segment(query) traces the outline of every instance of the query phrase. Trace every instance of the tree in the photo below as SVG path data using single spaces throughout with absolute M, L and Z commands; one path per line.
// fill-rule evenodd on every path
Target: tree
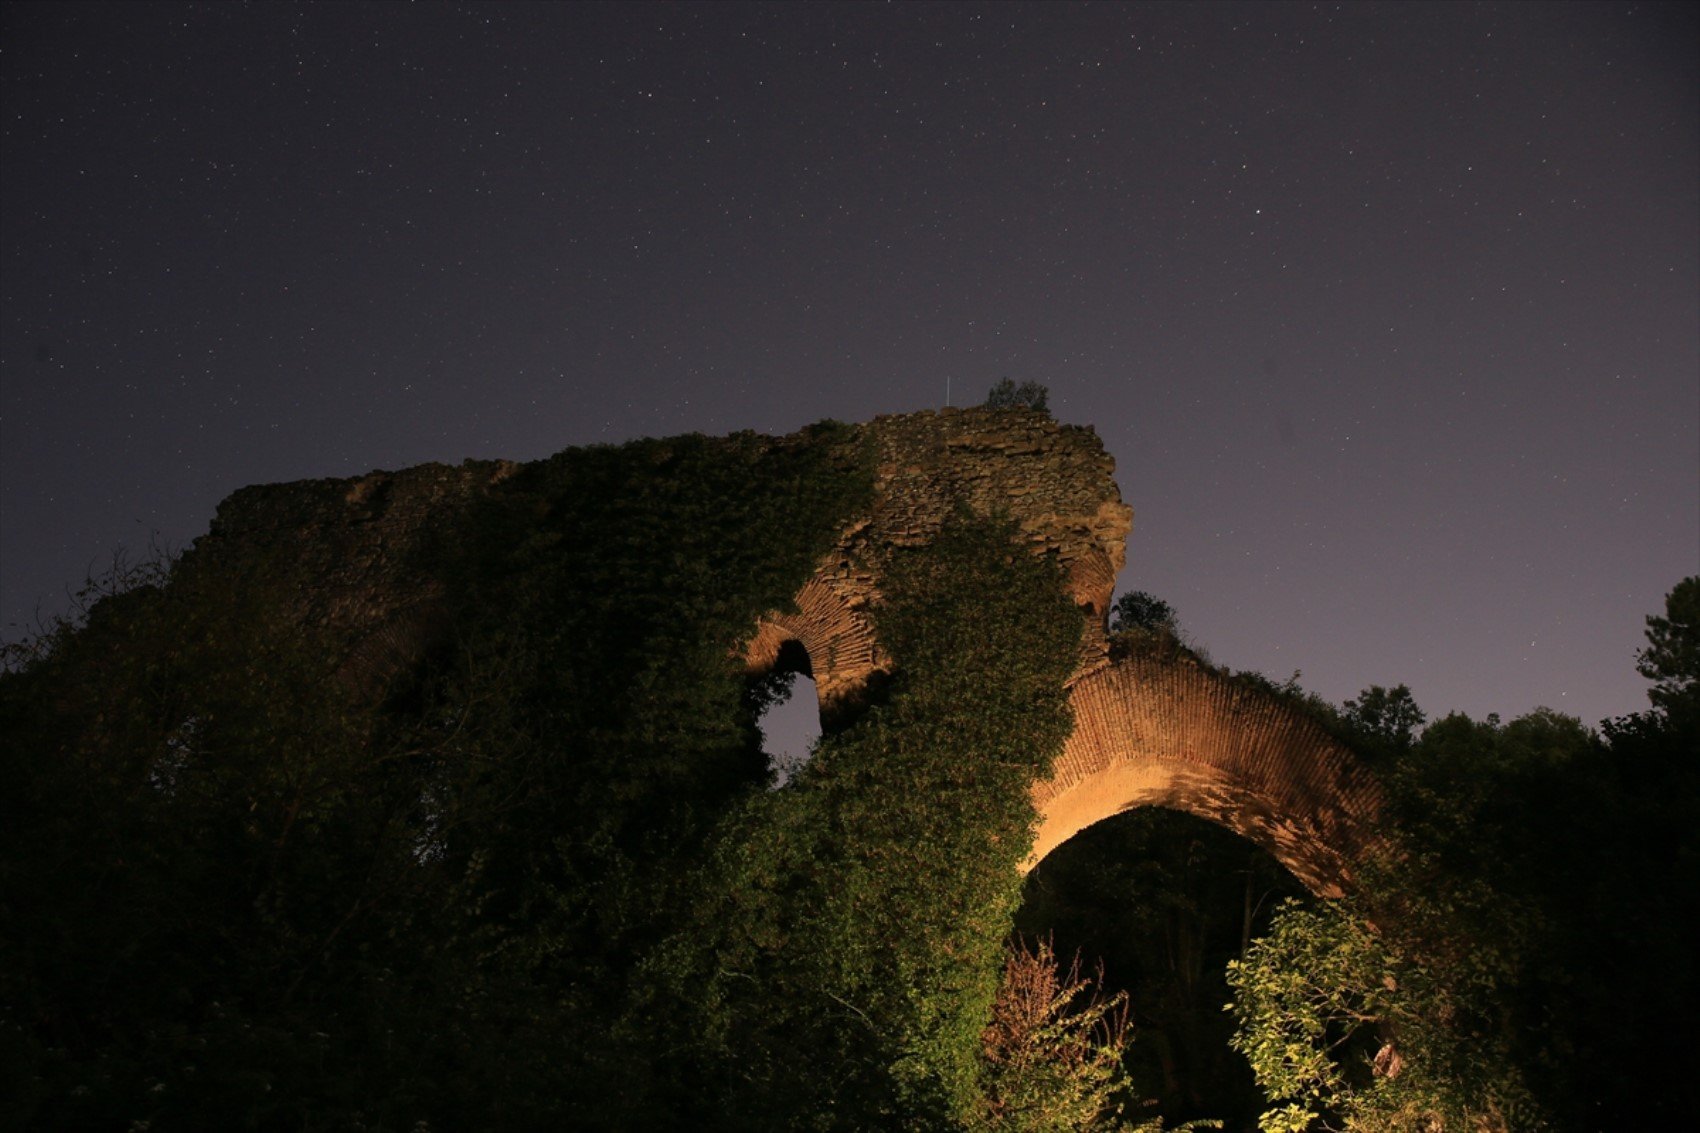
M 1122 594 L 1111 608 L 1110 630 L 1113 634 L 1137 630 L 1174 633 L 1177 628 L 1176 613 L 1169 603 L 1144 591 L 1136 591 Z
M 1591 1122 L 1600 1112 L 1621 1116 L 1623 1128 L 1664 1128 L 1679 1125 L 1691 1105 L 1679 1086 L 1692 1062 L 1692 1048 L 1645 1022 L 1651 1018 L 1689 1019 L 1700 1011 L 1700 978 L 1692 961 L 1692 925 L 1700 920 L 1700 743 L 1700 575 L 1682 579 L 1667 596 L 1665 615 L 1646 618 L 1648 647 L 1636 658 L 1639 672 L 1658 683 L 1647 692 L 1654 709 L 1602 722 L 1605 753 L 1586 799 L 1591 828 L 1566 830 L 1572 860 L 1555 863 L 1567 882 L 1564 970 L 1590 973 L 1588 979 L 1570 981 L 1553 1000 L 1554 1014 L 1571 1048 L 1591 1052 L 1553 1075 L 1572 1110 Z
M 1237 1046 L 1249 1056 L 1270 1098 L 1265 1130 L 1356 1129 L 1492 1130 L 1674 1127 L 1691 1107 L 1681 1088 L 1692 1063 L 1692 1048 L 1647 1020 L 1692 1018 L 1700 1001 L 1689 930 L 1700 914 L 1700 714 L 1693 710 L 1697 586 L 1690 578 L 1671 591 L 1664 617 L 1652 617 L 1639 669 L 1655 681 L 1654 710 L 1607 721 L 1598 736 L 1577 720 L 1543 709 L 1504 724 L 1448 714 L 1376 767 L 1385 792 L 1383 823 L 1393 854 L 1363 864 L 1356 897 L 1314 910 L 1283 910 L 1274 931 L 1234 970 Z M 1399 688 L 1367 690 L 1345 713 L 1359 735 L 1395 740 L 1410 730 Z
M 1083 977 L 1078 951 L 1066 974 L 1060 967 L 1051 942 L 1042 938 L 1033 949 L 1017 936 L 1005 950 L 1005 962 L 989 1024 L 980 1035 L 987 1074 L 983 1106 L 966 1127 L 974 1133 L 1190 1133 L 1223 1127 L 1218 1119 L 1195 1119 L 1171 1127 L 1159 1116 L 1130 1125 L 1122 1116 L 1131 1084 L 1123 1062 L 1134 1035 L 1127 991 L 1106 992 L 1102 964 L 1094 977 Z
M 1479 1006 L 1428 964 L 1411 960 L 1389 933 L 1377 932 L 1350 901 L 1303 905 L 1292 901 L 1279 909 L 1271 933 L 1253 944 L 1244 960 L 1230 962 L 1228 979 L 1236 994 L 1230 1007 L 1239 1024 L 1232 1046 L 1245 1054 L 1273 1106 L 1261 1116 L 1262 1133 L 1306 1133 L 1311 1130 L 1422 1131 L 1429 1133 L 1480 1133 L 1538 1127 L 1539 1118 L 1530 1113 L 1526 1090 L 1492 1035 L 1477 1034 L 1458 1021 Z
M 1386 835 L 1398 852 L 1361 865 L 1356 897 L 1314 906 L 1287 906 L 1278 913 L 1272 931 L 1229 968 L 1238 1030 L 1232 1044 L 1246 1055 L 1270 1102 L 1260 1126 L 1267 1133 L 1336 1129 L 1475 1133 L 1540 1128 L 1541 1117 L 1528 1083 L 1528 1066 L 1547 1052 L 1529 1048 L 1545 1038 L 1534 993 L 1546 943 L 1537 873 L 1552 850 L 1544 812 L 1568 763 L 1587 759 L 1593 738 L 1575 721 L 1542 711 L 1502 726 L 1450 714 L 1383 764 Z M 1387 725 L 1377 738 L 1383 743 L 1403 730 Z M 1372 708 L 1389 700 L 1365 696 Z
M 1341 716 L 1350 729 L 1376 753 L 1397 754 L 1409 751 L 1426 716 L 1414 700 L 1408 687 L 1402 684 L 1388 690 L 1375 684 L 1363 690 L 1356 699 L 1346 701 Z
M 1066 973 L 1061 970 L 1050 941 L 1041 939 L 1033 949 L 1018 938 L 1006 951 L 1004 968 L 992 1014 L 982 1038 L 989 1080 L 984 1129 L 1013 1131 L 1086 1130 L 1113 1128 L 1121 1107 L 1115 1096 L 1125 1087 L 1124 1052 L 1132 1034 L 1125 991 L 1106 997 L 1093 986 L 1102 983 L 1101 969 L 1097 981 L 1081 976 L 1079 953 Z
M 1689 576 L 1678 583 L 1666 597 L 1666 617 L 1648 616 L 1646 635 L 1649 645 L 1637 655 L 1637 670 L 1656 684 L 1648 694 L 1655 707 L 1669 715 L 1700 711 L 1700 576 Z
M 1007 377 L 992 385 L 984 407 L 995 409 L 1028 408 L 1048 413 L 1048 389 L 1044 384 L 1028 381 L 1017 384 Z

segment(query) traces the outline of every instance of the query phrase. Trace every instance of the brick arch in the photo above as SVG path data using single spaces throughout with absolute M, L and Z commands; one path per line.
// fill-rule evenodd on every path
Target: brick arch
M 744 653 L 745 670 L 754 674 L 770 671 L 778 663 L 780 651 L 789 642 L 796 641 L 807 655 L 824 719 L 849 709 L 876 674 L 889 667 L 860 595 L 846 593 L 825 566 L 796 593 L 793 612 L 770 612 L 761 619 Z
M 1033 787 L 1039 817 L 1029 869 L 1083 828 L 1132 807 L 1155 805 L 1188 812 L 1228 828 L 1267 850 L 1316 895 L 1339 896 L 1350 886 L 1353 863 L 1372 848 L 1380 793 L 1372 776 L 1349 751 L 1314 722 L 1269 693 L 1233 682 L 1185 658 L 1127 657 L 1082 676 L 1070 689 L 1076 725 L 1050 776 Z

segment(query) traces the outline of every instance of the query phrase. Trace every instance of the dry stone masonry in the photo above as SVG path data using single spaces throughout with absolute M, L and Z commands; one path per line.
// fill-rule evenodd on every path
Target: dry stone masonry
M 1033 551 L 1054 555 L 1067 573 L 1071 592 L 1087 619 L 1081 671 L 1105 663 L 1104 616 L 1124 555 L 1133 512 L 1121 502 L 1112 477 L 1114 465 L 1091 429 L 1061 424 L 1035 410 L 948 410 L 880 417 L 860 428 L 877 453 L 875 502 L 869 515 L 852 524 L 795 599 L 799 614 L 772 613 L 763 619 L 746 655 L 753 672 L 771 668 L 784 641 L 795 639 L 807 651 L 823 708 L 829 715 L 890 664 L 875 637 L 867 609 L 879 597 L 878 565 L 887 549 L 926 545 L 959 506 L 981 516 L 1004 515 L 1014 522 Z

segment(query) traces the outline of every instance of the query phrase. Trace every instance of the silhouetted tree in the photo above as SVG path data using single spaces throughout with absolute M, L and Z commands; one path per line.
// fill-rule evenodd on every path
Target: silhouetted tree
M 1646 619 L 1648 647 L 1638 654 L 1637 667 L 1640 674 L 1657 683 L 1648 695 L 1654 706 L 1669 715 L 1700 711 L 1700 576 L 1691 576 L 1681 580 L 1666 597 L 1666 617 L 1650 616 Z
M 1177 624 L 1175 611 L 1169 603 L 1144 591 L 1135 591 L 1122 594 L 1113 605 L 1111 611 L 1110 632 L 1115 633 L 1137 630 L 1175 632 Z
M 1025 408 L 1048 412 L 1048 388 L 1042 384 L 1028 381 L 1018 384 L 1006 377 L 992 386 L 985 404 L 988 409 Z
M 1426 715 L 1416 703 L 1408 687 L 1402 684 L 1389 689 L 1376 685 L 1366 688 L 1354 699 L 1345 702 L 1341 716 L 1347 725 L 1374 754 L 1396 754 L 1408 751 L 1414 742 L 1418 731 L 1426 720 Z
M 1386 793 L 1383 826 L 1398 853 L 1364 866 L 1357 895 L 1345 901 L 1279 913 L 1274 932 L 1232 969 L 1238 1049 L 1248 1056 L 1270 1098 L 1263 1129 L 1410 1128 L 1442 1130 L 1599 1129 L 1674 1127 L 1691 1103 L 1675 1084 L 1689 1076 L 1692 1049 L 1645 1021 L 1690 1018 L 1700 1006 L 1689 927 L 1700 917 L 1700 714 L 1694 702 L 1700 675 L 1700 581 L 1690 578 L 1671 590 L 1664 616 L 1651 616 L 1638 670 L 1653 681 L 1652 710 L 1605 721 L 1598 735 L 1574 719 L 1541 708 L 1504 725 L 1451 714 L 1412 736 L 1420 716 L 1403 688 L 1368 689 L 1342 715 L 1372 749 L 1403 746 L 1377 767 Z

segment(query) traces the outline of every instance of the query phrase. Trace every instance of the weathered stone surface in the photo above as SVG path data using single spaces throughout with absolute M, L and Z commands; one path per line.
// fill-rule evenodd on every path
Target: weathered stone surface
M 763 619 L 746 657 L 752 672 L 769 668 L 785 640 L 795 639 L 807 650 L 824 711 L 830 713 L 891 663 L 876 639 L 866 611 L 880 597 L 877 576 L 883 552 L 896 547 L 923 545 L 935 537 L 945 520 L 959 507 L 981 516 L 1008 515 L 1035 552 L 1054 555 L 1067 572 L 1073 596 L 1086 618 L 1081 671 L 1103 664 L 1107 656 L 1103 625 L 1116 575 L 1122 566 L 1133 512 L 1121 501 L 1112 476 L 1114 465 L 1091 429 L 1059 424 L 1042 412 L 968 409 L 880 417 L 860 428 L 875 447 L 877 463 L 875 501 L 870 514 L 852 523 L 796 598 L 799 614 L 774 612 Z
M 358 685 L 374 687 L 421 656 L 441 628 L 443 587 L 423 555 L 433 535 L 448 531 L 472 503 L 513 474 L 519 466 L 511 461 L 468 461 L 459 466 L 428 464 L 396 472 L 376 471 L 354 479 L 326 479 L 242 488 L 220 504 L 208 534 L 197 541 L 184 563 L 190 571 L 216 571 L 238 580 L 262 566 L 282 563 L 296 584 L 289 615 L 302 623 L 324 628 L 348 647 L 340 666 L 345 677 Z

